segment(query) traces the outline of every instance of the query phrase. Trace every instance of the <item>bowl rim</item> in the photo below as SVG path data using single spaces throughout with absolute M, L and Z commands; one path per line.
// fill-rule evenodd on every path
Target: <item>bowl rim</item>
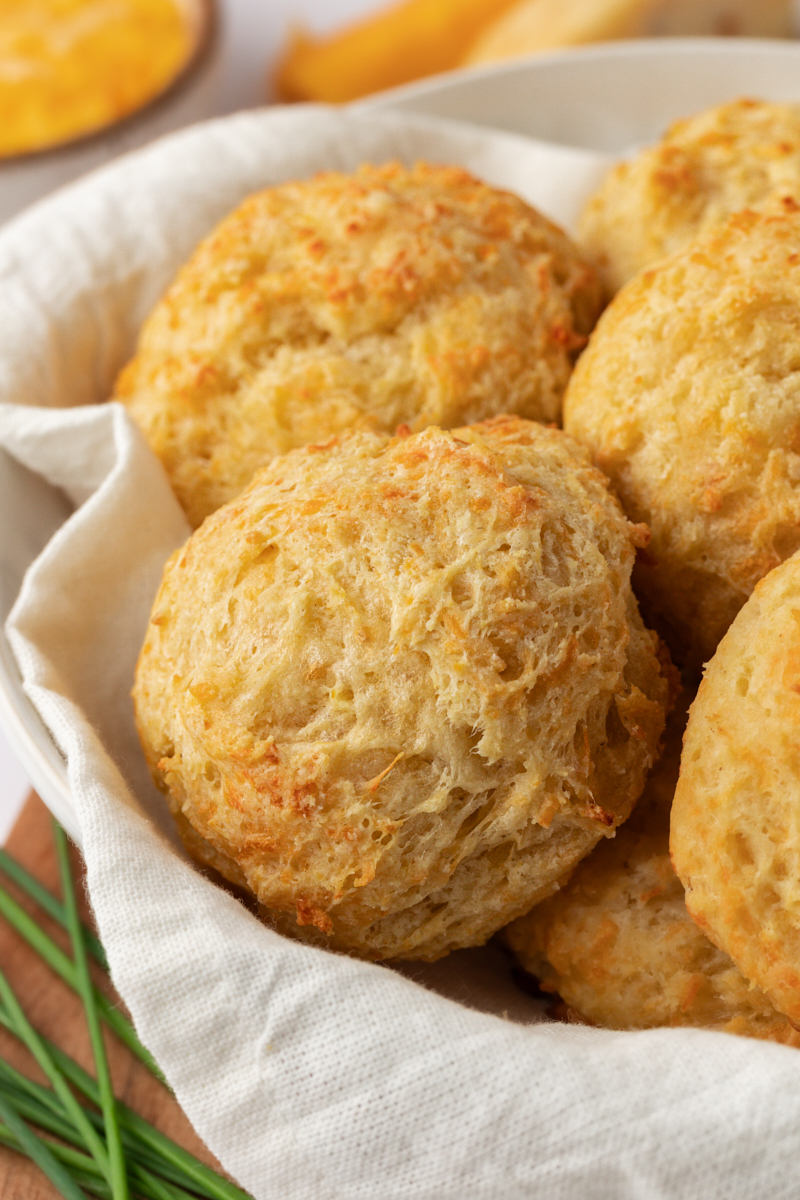
M 219 36 L 221 24 L 217 0 L 173 0 L 192 28 L 193 37 L 189 52 L 178 70 L 153 94 L 140 105 L 125 115 L 64 139 L 28 150 L 0 156 L 0 171 L 7 166 L 17 167 L 24 164 L 55 161 L 68 157 L 77 149 L 89 148 L 102 142 L 111 131 L 126 130 L 152 115 L 187 90 L 211 57 Z
M 754 55 L 766 58 L 800 58 L 800 27 L 794 38 L 766 38 L 727 36 L 631 38 L 541 51 L 511 59 L 459 68 L 387 89 L 351 103 L 354 108 L 383 108 L 431 98 L 449 92 L 457 92 L 475 82 L 530 73 L 543 74 L 572 66 L 652 58 L 677 59 L 710 57 L 717 61 L 721 56 L 751 62 Z

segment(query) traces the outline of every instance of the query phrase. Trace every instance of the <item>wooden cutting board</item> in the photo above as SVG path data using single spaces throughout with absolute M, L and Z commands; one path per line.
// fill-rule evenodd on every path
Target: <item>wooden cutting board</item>
M 0 963 L 33 1026 L 72 1055 L 92 1076 L 95 1072 L 80 1000 L 0 917 Z M 218 1170 L 219 1166 L 200 1141 L 176 1101 L 113 1035 L 105 1037 L 116 1095 L 178 1143 Z M 32 792 L 6 844 L 6 849 L 48 888 L 60 897 L 59 875 L 52 834 L 51 816 L 42 801 Z M 0 1197 L 4 1200 L 55 1200 L 60 1194 L 35 1166 L 24 1158 L 0 1146 Z M 31 1058 L 15 1039 L 0 1027 L 0 1055 L 22 1072 L 44 1082 Z M 64 932 L 27 901 L 23 904 L 66 951 L 70 949 Z M 22 902 L 21 894 L 3 878 L 3 884 Z M 76 850 L 73 857 L 77 878 L 81 859 Z M 92 921 L 84 899 L 84 918 Z M 97 983 L 104 978 L 98 970 Z

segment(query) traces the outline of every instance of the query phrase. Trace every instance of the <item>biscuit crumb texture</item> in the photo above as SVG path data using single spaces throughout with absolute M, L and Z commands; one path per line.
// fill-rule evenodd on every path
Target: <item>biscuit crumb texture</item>
M 575 371 L 565 399 L 564 428 L 589 447 L 596 464 L 609 475 L 631 520 L 648 523 L 653 537 L 637 564 L 633 580 L 645 614 L 667 638 L 676 659 L 698 665 L 708 660 L 757 581 L 800 547 L 800 209 L 791 212 L 735 214 L 711 233 L 633 280 L 609 305 Z
M 777 1009 L 795 1022 L 800 1022 L 800 667 L 800 555 L 796 555 L 761 581 L 722 642 L 709 667 L 690 715 L 671 823 L 671 850 L 676 869 L 686 889 L 688 909 L 701 928 L 734 959 L 746 976 L 767 993 Z
M 703 934 L 687 912 L 684 890 L 671 865 L 669 853 L 669 816 L 679 772 L 681 725 L 670 719 L 663 757 L 655 767 L 631 817 L 611 841 L 604 841 L 580 864 L 565 888 L 510 925 L 502 935 L 525 969 L 536 976 L 545 990 L 556 992 L 584 1020 L 597 1026 L 621 1029 L 688 1026 L 708 1028 L 800 1047 L 800 1035 L 758 987 L 752 987 L 730 958 Z
M 416 431 L 432 424 L 447 428 L 503 413 L 556 422 L 572 364 L 602 308 L 602 285 L 565 234 L 515 195 L 486 186 L 460 168 L 420 164 L 412 169 L 392 164 L 273 187 L 252 196 L 223 221 L 200 246 L 142 328 L 136 354 L 117 380 L 115 398 L 124 402 L 164 464 L 177 495 L 193 525 L 241 491 L 256 470 L 274 456 L 351 429 L 391 433 L 402 423 Z
M 791 198 L 800 204 L 800 105 L 770 103 L 742 98 L 673 124 L 661 142 L 613 168 L 584 210 L 579 225 L 578 242 L 598 268 L 613 294 L 637 273 L 678 250 L 737 211 Z
M 167 565 L 139 662 L 134 695 L 140 736 L 156 783 L 167 796 L 191 854 L 256 895 L 266 918 L 286 933 L 367 957 L 435 959 L 453 949 L 478 943 L 548 894 L 581 857 L 628 815 L 658 750 L 671 683 L 659 663 L 657 639 L 643 626 L 628 582 L 640 530 L 630 525 L 584 451 L 562 432 L 517 418 L 501 418 L 450 434 L 435 428 L 402 438 L 356 433 L 274 459 L 238 499 L 211 516 Z

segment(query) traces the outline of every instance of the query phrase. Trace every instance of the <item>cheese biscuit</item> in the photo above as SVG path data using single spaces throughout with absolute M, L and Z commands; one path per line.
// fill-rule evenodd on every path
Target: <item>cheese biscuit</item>
M 435 428 L 405 437 L 355 433 L 273 459 L 238 499 L 214 513 L 168 563 L 141 654 L 134 693 L 138 727 L 155 781 L 166 795 L 192 854 L 256 896 L 267 920 L 290 934 L 372 958 L 434 959 L 458 947 L 478 944 L 551 891 L 579 859 L 628 815 L 657 752 L 670 692 L 670 671 L 659 658 L 657 640 L 642 624 L 628 581 L 636 547 L 647 532 L 630 525 L 585 452 L 563 433 L 517 418 L 503 418 L 448 433 Z

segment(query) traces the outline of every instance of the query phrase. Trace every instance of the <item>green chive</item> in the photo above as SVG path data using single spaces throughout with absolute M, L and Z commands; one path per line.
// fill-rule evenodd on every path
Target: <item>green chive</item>
M 27 1078 L 0 1058 L 0 1092 L 8 1096 L 25 1119 L 43 1129 L 76 1148 L 86 1147 L 73 1123 L 64 1116 L 60 1103 L 52 1090 Z M 92 1118 L 89 1110 L 84 1108 L 88 1120 Z
M 92 1158 L 50 1139 L 41 1139 L 57 1160 L 67 1167 L 75 1182 L 94 1195 L 112 1200 L 112 1193 Z M 189 1193 L 165 1183 L 149 1173 L 133 1167 L 131 1171 L 131 1181 L 137 1193 L 148 1200 L 197 1200 Z M 13 1150 L 24 1153 L 18 1139 L 4 1126 L 0 1124 L 0 1143 Z
M 51 1090 L 29 1080 L 0 1058 L 0 1089 L 7 1093 L 25 1119 L 74 1146 L 83 1145 L 72 1124 L 63 1118 L 57 1098 Z M 176 1169 L 157 1154 L 140 1143 L 135 1136 L 123 1128 L 122 1135 L 123 1144 L 128 1154 L 141 1168 L 157 1174 L 181 1188 L 197 1189 L 191 1180 L 187 1179 L 186 1174 Z M 97 1128 L 102 1128 L 102 1118 L 99 1113 L 85 1109 L 86 1116 Z M 207 1200 L 212 1200 L 204 1192 Z
M 47 1141 L 54 1154 L 68 1165 L 72 1164 L 84 1171 L 93 1171 L 100 1176 L 100 1168 L 93 1159 L 73 1147 L 82 1145 L 73 1126 L 53 1111 L 54 1095 L 50 1090 L 29 1080 L 0 1059 L 0 1094 L 6 1094 L 21 1116 L 34 1125 L 71 1144 L 67 1147 L 58 1142 Z M 197 1200 L 196 1192 L 187 1191 L 185 1177 L 173 1171 L 153 1154 L 139 1155 L 134 1143 L 130 1151 L 141 1161 L 129 1163 L 129 1175 L 137 1191 L 155 1200 Z M 100 1115 L 87 1111 L 87 1117 L 101 1121 Z M 0 1141 L 2 1141 L 2 1125 L 0 1125 Z M 107 1195 L 111 1198 L 111 1190 L 107 1189 Z M 133 1144 L 130 1135 L 127 1140 Z
M 5 889 L 0 886 L 0 913 L 47 963 L 73 990 L 78 991 L 75 965 L 10 895 Z M 167 1084 L 153 1058 L 140 1041 L 131 1024 L 115 1006 L 100 992 L 94 988 L 95 1001 L 101 1017 L 118 1037 L 161 1082 Z
M 105 1147 L 68 1086 L 63 1074 L 56 1066 L 41 1038 L 27 1020 L 4 974 L 0 970 L 0 994 L 5 1010 L 13 1025 L 12 1031 L 27 1047 L 50 1082 L 68 1118 L 73 1124 L 110 1183 L 109 1159 Z
M 81 1171 L 86 1176 L 102 1177 L 95 1161 L 89 1156 L 73 1148 L 47 1138 L 41 1138 L 53 1155 L 71 1170 Z M 10 1148 L 20 1150 L 20 1144 L 18 1140 L 8 1127 L 0 1124 L 0 1141 Z M 23 1116 L 19 1106 L 15 1105 Z
M 80 1187 L 85 1192 L 98 1200 L 112 1200 L 110 1188 L 102 1176 L 98 1177 L 94 1177 L 86 1174 L 76 1169 L 70 1172 L 74 1183 Z
M 78 993 L 83 1001 L 94 1061 L 106 1136 L 107 1156 L 104 1165 L 110 1169 L 104 1172 L 111 1188 L 113 1200 L 128 1200 L 129 1194 L 112 1083 L 95 1001 L 95 990 L 92 984 L 77 905 L 69 857 L 69 850 L 66 835 L 58 823 L 53 820 L 53 830 L 59 863 L 67 924 L 72 943 Z
M 180 1187 L 200 1192 L 208 1200 L 252 1200 L 249 1196 L 172 1142 L 122 1103 L 118 1102 L 122 1141 L 126 1152 L 137 1160 L 143 1168 L 156 1172 Z M 74 1129 L 59 1116 L 59 1106 L 54 1093 L 42 1085 L 29 1080 L 0 1058 L 0 1080 L 13 1090 L 15 1101 L 28 1119 L 58 1136 L 76 1145 Z M 94 1103 L 97 1099 L 96 1082 L 65 1053 L 46 1039 L 42 1039 L 65 1076 Z M 87 1119 L 102 1128 L 102 1118 L 99 1113 L 84 1109 Z M 26 1107 L 23 1099 L 15 1099 L 21 1093 L 29 1098 L 30 1109 Z M 8 1024 L 4 1014 L 0 1008 L 0 1022 Z M 179 1153 L 165 1155 L 164 1147 Z
M 174 1164 L 198 1187 L 205 1191 L 214 1200 L 251 1200 L 248 1194 L 199 1161 L 187 1151 L 173 1142 L 123 1103 L 119 1102 L 119 1115 L 122 1128 L 132 1133 L 167 1162 Z M 96 1105 L 98 1101 L 97 1085 L 94 1080 L 64 1052 L 49 1044 L 50 1051 L 59 1068 L 73 1085 Z
M 20 864 L 0 846 L 0 869 L 22 890 L 42 908 L 54 920 L 67 930 L 67 922 L 63 904 Z M 104 949 L 94 932 L 85 925 L 82 926 L 86 948 L 103 970 L 108 971 L 108 964 Z
M 11 1145 L 36 1161 L 68 1200 L 84 1200 L 86 1192 L 105 1200 L 128 1200 L 129 1188 L 144 1200 L 251 1200 L 250 1196 L 162 1134 L 131 1109 L 114 1099 L 99 1016 L 161 1081 L 165 1082 L 149 1052 L 143 1047 L 129 1021 L 90 981 L 87 951 L 107 970 L 105 953 L 95 935 L 80 923 L 65 834 L 57 826 L 55 834 L 64 894 L 63 904 L 0 848 L 0 870 L 71 934 L 75 959 L 74 964 L 0 884 L 0 913 L 84 1002 L 96 1064 L 98 1083 L 63 1051 L 30 1027 L 6 979 L 0 974 L 0 1022 L 26 1044 L 53 1086 L 52 1090 L 29 1079 L 0 1059 L 0 1129 L 0 1142 Z M 78 1102 L 68 1084 L 80 1091 L 102 1114 Z M 25 1124 L 26 1120 L 59 1139 L 41 1138 Z M 127 1176 L 123 1152 L 128 1154 Z
M 86 1195 L 78 1186 L 66 1169 L 55 1157 L 43 1140 L 39 1138 L 21 1118 L 7 1096 L 0 1094 L 0 1117 L 17 1139 L 24 1153 L 34 1161 L 60 1192 L 65 1200 L 86 1200 Z

